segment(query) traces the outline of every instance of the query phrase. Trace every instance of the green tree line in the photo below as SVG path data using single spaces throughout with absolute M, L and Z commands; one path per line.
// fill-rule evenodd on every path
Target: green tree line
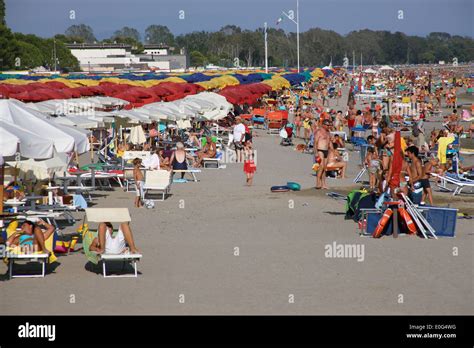
M 407 35 L 399 32 L 364 30 L 353 31 L 346 35 L 341 35 L 333 31 L 314 28 L 300 33 L 300 62 L 302 66 L 317 66 L 326 65 L 332 61 L 333 65 L 342 65 L 345 55 L 351 63 L 354 54 L 356 59 L 356 64 L 360 64 L 361 54 L 363 64 L 403 64 L 436 63 L 442 60 L 449 62 L 456 57 L 460 63 L 474 60 L 474 40 L 470 37 L 464 37 L 435 31 L 424 37 Z M 232 67 L 237 57 L 241 66 L 264 66 L 264 29 L 246 30 L 234 25 L 228 25 L 215 32 L 197 31 L 176 36 L 164 25 L 151 25 L 146 28 L 143 38 L 136 29 L 127 27 L 117 30 L 111 38 L 103 41 L 129 43 L 140 53 L 144 44 L 164 44 L 174 48 L 185 48 L 190 56 L 192 66 L 200 66 L 210 63 Z M 295 66 L 297 62 L 296 45 L 296 33 L 286 31 L 269 27 L 268 32 L 269 65 L 274 66 Z M 92 28 L 82 25 L 77 25 L 69 28 L 65 33 L 70 37 L 75 37 L 74 41 L 85 42 L 96 41 Z
M 72 25 L 63 34 L 59 34 L 52 38 L 43 38 L 30 34 L 12 33 L 5 23 L 5 7 L 4 0 L 0 0 L 0 69 L 23 69 L 41 66 L 50 67 L 54 66 L 53 47 L 56 41 L 57 66 L 63 70 L 79 70 L 78 62 L 64 44 L 71 43 L 124 43 L 132 45 L 132 53 L 142 53 L 144 44 L 163 44 L 171 47 L 171 51 L 177 52 L 184 47 L 190 56 L 191 66 L 202 66 L 210 63 L 230 67 L 238 61 L 240 66 L 264 66 L 264 29 L 246 30 L 234 25 L 228 25 L 215 32 L 197 31 L 175 36 L 166 26 L 153 24 L 146 28 L 143 37 L 136 28 L 126 27 L 119 29 L 110 37 L 101 41 L 97 40 L 91 27 L 84 24 Z M 321 66 L 329 64 L 342 65 L 344 57 L 348 57 L 351 64 L 353 55 L 356 59 L 356 64 L 360 64 L 361 56 L 363 65 L 382 64 L 403 64 L 436 63 L 440 61 L 451 62 L 455 57 L 460 62 L 469 62 L 474 60 L 474 41 L 472 37 L 466 37 L 440 32 L 434 32 L 424 37 L 407 35 L 400 32 L 364 30 L 353 31 L 346 35 L 341 35 L 333 31 L 314 28 L 300 33 L 300 66 Z M 292 67 L 297 65 L 296 42 L 296 33 L 274 28 L 268 28 L 268 40 L 269 66 Z

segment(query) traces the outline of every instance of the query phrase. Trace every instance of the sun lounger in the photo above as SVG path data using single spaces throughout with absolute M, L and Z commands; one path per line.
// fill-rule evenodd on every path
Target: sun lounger
M 22 277 L 25 278 L 30 278 L 45 277 L 46 268 L 46 264 L 48 260 L 49 255 L 45 253 L 40 253 L 36 254 L 10 254 L 7 256 L 9 263 L 9 279 Z M 41 274 L 14 274 L 13 271 L 15 261 L 33 262 L 41 264 Z
M 129 253 L 119 254 L 97 254 L 89 249 L 93 239 L 97 236 L 97 231 L 86 229 L 83 233 L 83 249 L 86 256 L 89 261 L 97 266 L 101 261 L 102 265 L 102 273 L 104 278 L 109 277 L 137 277 L 138 275 L 137 262 L 141 260 L 142 256 L 141 254 L 133 254 Z M 99 223 L 105 221 L 115 223 L 130 222 L 131 219 L 128 208 L 88 208 L 86 211 L 86 218 L 89 223 Z M 124 266 L 127 264 L 132 264 L 134 270 L 134 274 L 117 274 L 113 275 L 107 273 L 107 264 L 111 262 L 121 262 Z
M 440 180 L 440 183 L 437 185 L 443 190 L 453 192 L 453 196 L 460 194 L 463 189 L 467 187 L 474 188 L 474 182 L 473 180 L 463 179 L 456 176 L 452 176 L 452 177 L 445 175 L 443 176 L 433 173 L 430 174 Z M 449 188 L 448 184 L 454 185 L 455 189 L 454 190 Z
M 203 161 L 203 167 L 206 168 L 219 168 L 219 161 L 221 161 L 217 158 L 203 158 L 202 163 Z
M 164 170 L 157 170 L 153 171 L 146 171 L 144 190 L 144 198 L 146 199 L 150 192 L 151 191 L 157 191 L 162 194 L 162 201 L 164 201 L 171 188 L 171 172 Z
M 194 183 L 199 181 L 196 176 L 196 173 L 201 173 L 201 170 L 199 169 L 190 168 L 186 170 L 173 170 L 173 173 L 190 173 L 192 175 Z

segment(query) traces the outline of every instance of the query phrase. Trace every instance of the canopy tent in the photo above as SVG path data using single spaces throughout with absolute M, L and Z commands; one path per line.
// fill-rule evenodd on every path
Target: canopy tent
M 380 66 L 379 70 L 386 71 L 391 71 L 395 70 L 395 69 L 387 65 L 385 65 L 381 67 Z
M 364 73 L 375 74 L 377 73 L 377 71 L 373 69 L 369 68 L 365 70 L 364 69 Z

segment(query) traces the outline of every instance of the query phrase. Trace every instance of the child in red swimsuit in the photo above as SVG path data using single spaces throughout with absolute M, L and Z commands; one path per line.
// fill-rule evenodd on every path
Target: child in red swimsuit
M 246 174 L 247 180 L 246 178 L 247 186 L 251 186 L 253 181 L 254 174 L 256 171 L 256 165 L 254 161 L 253 152 L 252 150 L 247 157 L 244 162 L 244 166 L 243 170 Z

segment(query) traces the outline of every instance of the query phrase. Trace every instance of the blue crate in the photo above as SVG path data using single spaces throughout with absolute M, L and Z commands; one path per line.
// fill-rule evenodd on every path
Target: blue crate
M 429 222 L 434 229 L 437 236 L 440 237 L 454 237 L 456 228 L 457 217 L 458 209 L 449 208 L 431 207 L 427 207 L 423 209 L 423 214 L 428 222 Z

